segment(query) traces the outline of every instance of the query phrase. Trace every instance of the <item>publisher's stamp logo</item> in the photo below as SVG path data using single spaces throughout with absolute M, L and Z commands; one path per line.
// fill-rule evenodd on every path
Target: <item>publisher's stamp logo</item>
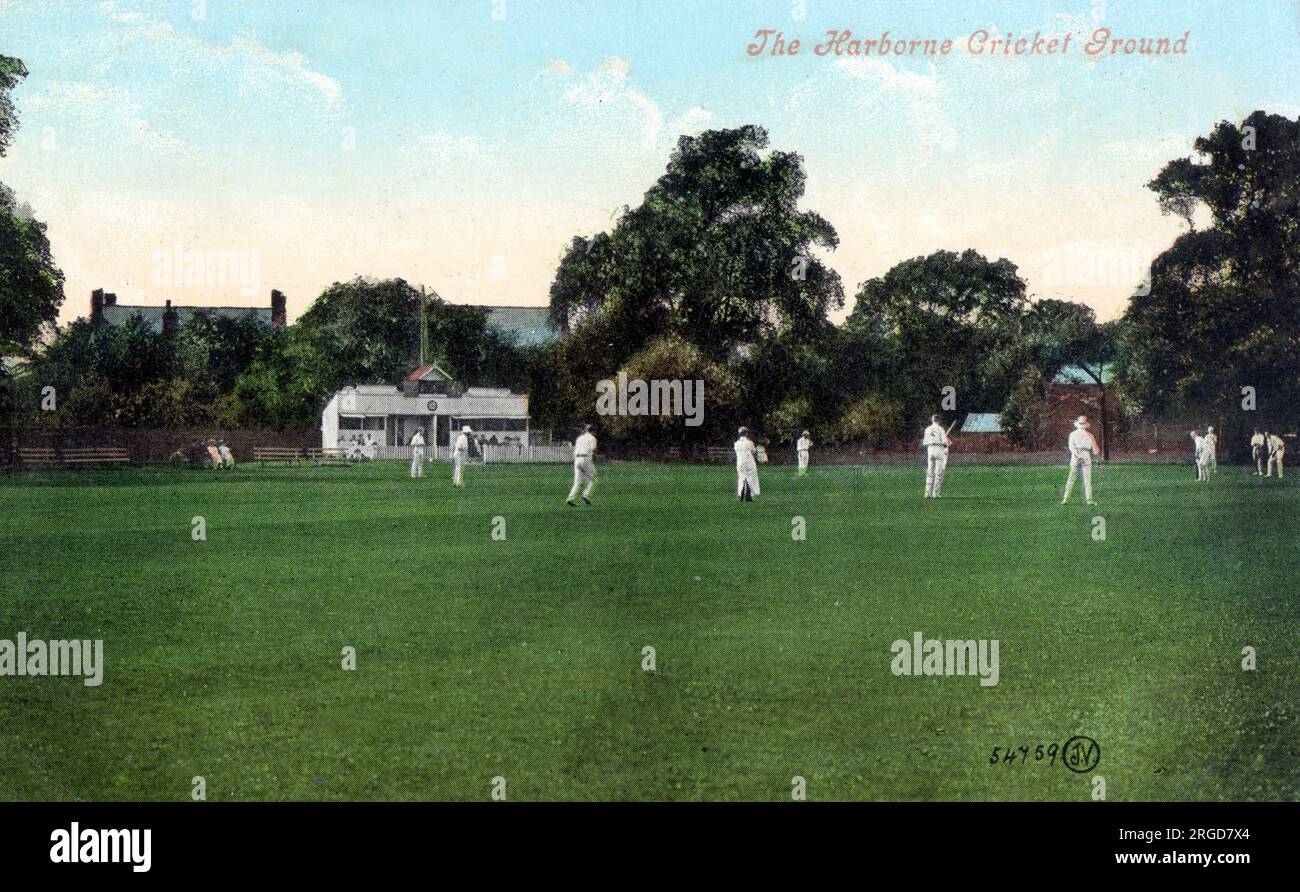
M 1085 773 L 1093 770 L 1100 763 L 1101 753 L 1099 744 L 1090 737 L 1079 735 L 1070 738 L 1063 747 L 1063 760 L 1067 768 L 1077 773 Z

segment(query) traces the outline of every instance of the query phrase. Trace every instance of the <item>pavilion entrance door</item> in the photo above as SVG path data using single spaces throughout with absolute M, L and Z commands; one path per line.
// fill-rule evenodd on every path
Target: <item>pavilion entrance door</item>
M 436 433 L 433 429 L 433 423 L 434 419 L 428 416 L 412 415 L 395 416 L 395 433 L 399 445 L 408 445 L 417 430 L 423 429 L 425 445 L 430 446 L 436 443 Z

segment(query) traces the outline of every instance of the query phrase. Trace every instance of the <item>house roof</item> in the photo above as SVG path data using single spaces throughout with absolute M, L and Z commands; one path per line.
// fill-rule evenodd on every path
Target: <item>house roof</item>
M 544 306 L 492 306 L 488 308 L 488 326 L 512 337 L 518 346 L 540 346 L 559 340 L 560 334 L 550 323 L 548 316 L 548 308 Z
M 960 433 L 998 433 L 1003 432 L 1000 422 L 1000 416 L 996 413 L 969 413 L 964 421 Z
M 416 368 L 406 375 L 405 380 L 409 382 L 428 381 L 438 382 L 451 380 L 449 376 L 433 364 L 425 364 Z

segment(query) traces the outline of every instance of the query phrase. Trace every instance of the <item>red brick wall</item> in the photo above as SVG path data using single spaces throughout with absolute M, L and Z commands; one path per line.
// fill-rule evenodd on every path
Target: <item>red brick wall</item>
M 1052 384 L 1046 397 L 1037 407 L 1030 425 L 1029 447 L 1038 450 L 1063 450 L 1065 441 L 1073 430 L 1074 420 L 1081 415 L 1088 416 L 1093 434 L 1105 449 L 1108 445 L 1111 452 L 1124 450 L 1124 444 L 1120 440 L 1121 414 L 1119 400 L 1112 390 L 1106 393 L 1106 423 L 1104 433 L 1101 421 L 1101 388 L 1095 384 L 1083 385 Z M 1110 443 L 1103 442 L 1104 435 Z

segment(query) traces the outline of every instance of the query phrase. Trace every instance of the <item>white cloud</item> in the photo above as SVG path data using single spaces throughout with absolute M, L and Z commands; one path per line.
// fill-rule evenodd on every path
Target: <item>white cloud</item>
M 145 53 L 184 77 L 208 81 L 224 78 L 234 83 L 242 96 L 256 96 L 284 108 L 308 107 L 331 114 L 345 113 L 342 86 L 338 80 L 313 68 L 309 58 L 298 50 L 276 51 L 262 44 L 255 34 L 235 35 L 228 44 L 211 43 L 193 34 L 178 30 L 169 22 L 159 19 L 149 19 L 137 12 L 124 13 L 109 5 L 103 10 L 117 27 L 106 27 L 98 40 L 88 48 L 90 55 L 102 59 L 95 69 L 104 76 L 117 64 L 130 64 L 129 51 Z
M 600 70 L 610 72 L 621 78 L 626 78 L 630 71 L 630 66 L 627 62 L 616 56 L 610 56 L 600 65 Z
M 130 10 L 123 10 L 115 0 L 104 0 L 98 6 L 98 11 L 114 22 L 123 23 L 130 23 L 141 22 L 145 20 L 145 16 L 141 12 Z
M 938 73 L 932 63 L 927 74 L 921 74 L 898 66 L 882 59 L 865 57 L 839 60 L 831 64 L 831 71 L 856 90 L 854 97 L 865 112 L 894 115 L 900 106 L 919 148 L 932 150 L 939 148 L 950 151 L 956 144 L 955 129 L 946 105 L 947 95 Z M 790 104 L 797 104 L 806 98 L 803 91 L 791 95 Z
M 673 120 L 670 125 L 670 137 L 674 137 L 681 135 L 695 135 L 708 126 L 714 118 L 714 113 L 699 106 L 695 106 Z
M 543 69 L 543 74 L 555 74 L 564 77 L 572 76 L 575 72 L 575 68 L 567 61 L 560 59 L 554 59 L 547 62 Z
M 872 83 L 886 90 L 900 93 L 916 101 L 937 99 L 941 91 L 933 69 L 929 75 L 923 75 L 900 68 L 882 59 L 864 57 L 839 60 L 833 63 L 834 67 L 856 81 Z
M 249 92 L 258 92 L 266 83 L 277 84 L 294 92 L 317 97 L 329 107 L 336 106 L 343 92 L 340 83 L 335 79 L 312 69 L 306 56 L 295 50 L 277 53 L 259 43 L 255 38 L 235 36 L 229 47 L 215 46 L 196 41 L 201 47 L 198 52 L 225 62 L 228 68 L 239 73 L 243 87 Z
M 173 155 L 194 153 L 193 147 L 169 131 L 157 128 L 143 116 L 140 105 L 125 88 L 118 86 L 103 86 L 80 82 L 49 82 L 43 91 L 25 98 L 22 106 L 50 121 L 57 145 L 75 147 L 79 140 L 92 140 L 96 142 L 119 141 L 144 150 Z
M 581 82 L 572 85 L 563 96 L 570 105 L 580 110 L 584 123 L 602 125 L 607 128 L 632 127 L 638 135 L 641 146 L 648 149 L 658 142 L 664 126 L 664 116 L 656 102 L 629 85 L 630 65 L 617 57 L 611 56 Z

